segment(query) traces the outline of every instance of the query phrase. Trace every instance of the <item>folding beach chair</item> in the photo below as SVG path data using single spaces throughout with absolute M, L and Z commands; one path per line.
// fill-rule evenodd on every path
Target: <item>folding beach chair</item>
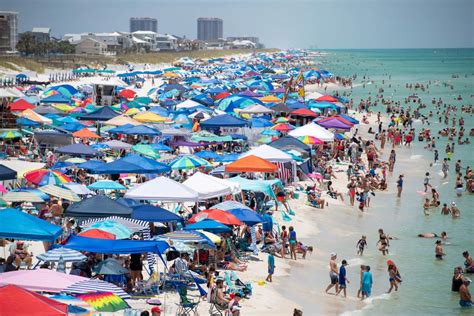
M 180 298 L 180 302 L 178 304 L 177 302 L 178 308 L 176 314 L 179 315 L 192 315 L 190 314 L 197 315 L 198 313 L 197 309 L 200 302 L 199 298 L 192 300 L 188 297 L 188 290 L 186 284 L 178 282 L 174 282 L 173 284 L 178 292 Z
M 215 285 L 210 289 L 208 297 L 208 301 L 210 305 L 209 311 L 209 315 L 219 315 L 221 316 L 226 315 L 228 309 L 227 308 L 217 303 L 217 289 Z

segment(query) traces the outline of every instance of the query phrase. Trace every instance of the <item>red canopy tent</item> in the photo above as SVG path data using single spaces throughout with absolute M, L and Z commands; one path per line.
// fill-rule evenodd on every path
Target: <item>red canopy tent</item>
M 34 105 L 27 101 L 23 99 L 20 99 L 10 104 L 9 107 L 12 112 L 20 112 L 29 109 L 34 109 L 35 107 Z
M 68 315 L 68 305 L 56 301 L 41 295 L 13 285 L 7 285 L 0 288 L 0 315 L 5 316 L 28 316 L 32 315 L 39 316 L 45 316 Z
M 291 112 L 290 115 L 296 116 L 307 117 L 318 117 L 318 114 L 306 108 L 302 108 Z

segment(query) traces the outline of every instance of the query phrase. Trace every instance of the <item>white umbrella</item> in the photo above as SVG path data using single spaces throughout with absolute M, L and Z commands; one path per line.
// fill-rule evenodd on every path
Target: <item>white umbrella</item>
M 77 194 L 72 191 L 68 189 L 65 189 L 55 185 L 50 184 L 39 188 L 41 191 L 49 195 L 59 198 L 71 201 L 72 202 L 79 202 L 81 199 Z
M 85 260 L 87 257 L 78 251 L 72 249 L 66 248 L 55 248 L 37 256 L 37 259 L 42 261 L 49 262 L 59 262 L 61 258 L 65 262 L 76 262 Z

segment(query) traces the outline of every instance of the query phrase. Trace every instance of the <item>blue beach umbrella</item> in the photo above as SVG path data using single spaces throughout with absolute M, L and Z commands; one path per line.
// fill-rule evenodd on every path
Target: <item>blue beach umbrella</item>
M 188 225 L 187 224 L 184 230 L 202 230 L 214 233 L 227 233 L 232 231 L 229 227 L 223 224 L 211 219 L 206 219 L 201 221 Z
M 124 190 L 127 188 L 122 185 L 121 184 L 111 180 L 100 180 L 88 186 L 89 189 L 98 190 Z

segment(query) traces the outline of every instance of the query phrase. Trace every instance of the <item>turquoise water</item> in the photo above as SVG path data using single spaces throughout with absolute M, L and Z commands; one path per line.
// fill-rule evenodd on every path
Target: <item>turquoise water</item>
M 355 263 L 347 272 L 352 282 L 348 288 L 348 295 L 354 297 L 358 286 L 358 265 L 362 263 L 371 265 L 374 278 L 373 298 L 359 313 L 366 315 L 410 315 L 421 314 L 425 315 L 472 314 L 474 310 L 462 310 L 458 304 L 459 296 L 450 292 L 453 267 L 463 266 L 462 252 L 468 250 L 474 255 L 474 195 L 465 193 L 457 198 L 454 189 L 454 162 L 461 158 L 463 167 L 469 166 L 474 167 L 473 145 L 457 145 L 450 166 L 451 172 L 446 180 L 440 177 L 441 165 L 430 166 L 434 154 L 424 149 L 424 143 L 416 141 L 412 148 L 397 149 L 398 157 L 406 155 L 406 159 L 399 159 L 394 172 L 389 181 L 392 191 L 395 186 L 396 176 L 401 173 L 405 174 L 405 189 L 399 201 L 393 193 L 377 193 L 367 214 L 360 214 L 355 210 L 329 213 L 332 225 L 350 233 L 329 241 L 323 248 L 337 250 L 340 260 L 346 258 Z M 415 91 L 421 99 L 428 107 L 421 112 L 427 113 L 431 109 L 431 99 L 441 97 L 448 105 L 474 104 L 474 49 L 449 50 L 443 49 L 425 50 L 346 50 L 324 51 L 329 54 L 318 59 L 324 67 L 337 75 L 346 76 L 357 74 L 356 87 L 349 91 L 356 105 L 361 98 L 374 97 L 381 86 L 385 89 L 384 96 L 403 103 L 404 99 L 414 91 L 405 89 L 405 83 L 431 83 L 427 92 Z M 415 191 L 423 190 L 423 177 L 427 170 L 432 176 L 431 184 L 438 189 L 442 203 L 456 202 L 461 211 L 461 219 L 455 219 L 440 214 L 440 208 L 431 209 L 430 216 L 423 215 L 422 205 L 423 197 Z M 439 232 L 447 231 L 450 244 L 445 246 L 446 260 L 436 261 L 434 257 L 435 239 L 423 239 L 415 237 L 422 232 Z M 389 285 L 385 262 L 389 257 L 397 263 L 404 280 L 398 292 L 390 295 L 382 295 L 388 290 Z M 391 243 L 390 256 L 384 257 L 376 250 L 377 230 L 380 226 L 389 234 L 400 238 Z M 359 234 L 367 234 L 370 246 L 361 261 L 356 259 L 354 250 Z M 308 299 L 296 298 L 308 311 L 315 305 L 325 305 Z M 466 132 L 474 127 L 473 114 L 464 114 Z M 438 123 L 435 115 L 430 126 L 434 134 L 445 125 Z M 440 139 L 437 144 L 441 159 L 444 158 L 445 139 Z M 297 277 L 314 278 L 313 274 L 293 269 Z M 333 227 L 321 227 L 321 234 L 329 233 Z M 318 235 L 306 242 L 318 244 Z M 380 105 L 372 110 L 385 112 L 385 108 Z M 423 126 L 418 122 L 413 125 L 418 132 Z M 361 86 L 363 81 L 373 81 L 372 85 Z M 459 95 L 463 96 L 463 101 L 454 100 Z M 324 314 L 324 307 L 315 307 Z M 451 78 L 456 73 L 460 78 Z M 474 286 L 470 286 L 471 292 L 474 292 Z M 318 292 L 324 289 L 310 289 Z M 457 117 L 462 114 L 458 109 Z

